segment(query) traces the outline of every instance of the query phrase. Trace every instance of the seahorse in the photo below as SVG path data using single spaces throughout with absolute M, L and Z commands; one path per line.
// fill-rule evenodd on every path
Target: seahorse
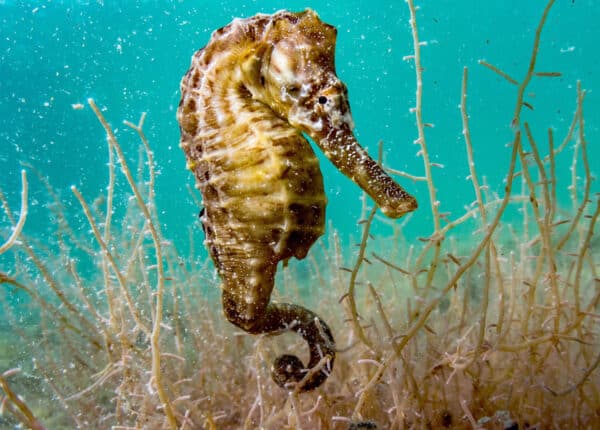
M 272 367 L 272 379 L 282 387 L 306 392 L 320 386 L 332 371 L 336 352 L 334 338 L 328 325 L 315 313 L 299 305 L 270 302 L 277 265 L 291 258 L 303 259 L 314 242 L 324 233 L 326 198 L 318 160 L 304 134 L 309 136 L 320 148 L 331 162 L 369 195 L 387 216 L 397 218 L 417 208 L 416 200 L 399 185 L 368 155 L 355 138 L 346 85 L 337 77 L 334 62 L 336 29 L 320 20 L 313 10 L 295 13 L 281 10 L 273 15 L 261 14 L 245 19 L 235 19 L 228 25 L 214 32 L 207 45 L 193 56 L 191 66 L 181 81 L 181 99 L 177 113 L 181 134 L 181 146 L 186 156 L 188 168 L 194 173 L 204 206 L 201 216 L 206 244 L 222 282 L 222 305 L 225 316 L 231 323 L 252 334 L 294 331 L 308 343 L 310 355 L 307 367 L 295 355 L 278 356 Z

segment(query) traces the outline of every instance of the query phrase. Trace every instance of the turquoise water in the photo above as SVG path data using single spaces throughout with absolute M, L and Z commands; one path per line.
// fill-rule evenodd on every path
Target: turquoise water
M 68 395 L 102 378 L 103 349 L 89 367 L 73 365 L 78 345 L 81 356 L 95 350 L 78 315 L 95 322 L 91 336 L 105 323 L 108 292 L 115 279 L 102 279 L 98 245 L 70 187 L 75 184 L 88 203 L 105 194 L 108 181 L 106 134 L 85 101 L 93 97 L 114 129 L 133 170 L 138 164 L 140 140 L 122 121 L 137 122 L 143 112 L 147 113 L 144 130 L 153 149 L 157 172 L 156 199 L 163 237 L 173 241 L 182 260 L 168 257 L 167 288 L 164 310 L 163 352 L 175 351 L 168 325 L 197 328 L 216 315 L 222 324 L 216 274 L 201 264 L 206 260 L 195 195 L 189 194 L 195 180 L 186 169 L 175 114 L 179 100 L 179 81 L 189 66 L 191 56 L 208 41 L 211 32 L 237 18 L 284 9 L 314 8 L 324 21 L 338 27 L 337 71 L 348 87 L 358 139 L 376 157 L 378 141 L 383 140 L 385 165 L 421 177 L 424 163 L 417 154 L 415 118 L 411 110 L 415 103 L 415 74 L 413 62 L 402 59 L 413 52 L 408 9 L 404 1 L 176 1 L 0 1 L 0 186 L 13 212 L 19 212 L 22 168 L 29 175 L 29 215 L 23 232 L 34 251 L 28 256 L 20 245 L 0 257 L 0 275 L 22 280 L 34 293 L 29 295 L 7 281 L 0 286 L 0 373 L 18 366 L 25 370 L 10 381 L 34 405 L 43 422 L 69 421 L 46 382 L 53 381 Z M 463 67 L 469 67 L 468 106 L 477 173 L 491 191 L 502 196 L 514 131 L 511 126 L 518 88 L 478 63 L 482 58 L 520 81 L 527 71 L 535 30 L 547 1 L 543 0 L 418 0 L 418 30 L 422 41 L 424 121 L 435 126 L 425 129 L 430 160 L 444 167 L 432 169 L 440 210 L 456 220 L 475 199 L 469 173 L 459 108 Z M 534 78 L 526 91 L 522 119 L 529 122 L 543 157 L 547 152 L 547 130 L 552 128 L 557 146 L 566 134 L 576 108 L 576 81 L 587 91 L 584 107 L 590 169 L 596 177 L 600 170 L 600 57 L 598 53 L 600 9 L 599 0 L 557 0 L 543 30 L 536 71 L 561 73 L 560 77 Z M 327 223 L 341 232 L 344 259 L 330 261 L 316 245 L 309 255 L 315 259 L 278 272 L 276 288 L 304 295 L 303 304 L 324 300 L 327 321 L 344 318 L 331 284 L 345 283 L 349 276 L 336 265 L 352 266 L 356 260 L 355 240 L 362 233 L 360 189 L 338 171 L 317 151 L 321 160 L 328 199 Z M 150 323 L 151 290 L 147 286 L 155 281 L 154 250 L 147 235 L 140 235 L 140 217 L 123 217 L 131 191 L 118 171 L 112 246 L 123 244 L 127 251 L 149 247 L 138 253 L 125 252 L 118 264 L 130 278 L 131 290 L 148 301 L 134 305 Z M 571 203 L 573 139 L 562 153 L 556 169 L 556 185 L 560 203 L 571 210 L 555 215 L 557 221 L 574 215 L 582 197 L 583 173 L 581 151 L 577 154 L 578 200 Z M 419 200 L 420 208 L 403 223 L 409 245 L 433 233 L 427 185 L 401 177 L 396 179 Z M 526 384 L 525 397 L 536 398 L 541 381 L 534 372 L 561 373 L 563 368 L 577 370 L 564 381 L 573 381 L 587 366 L 578 358 L 569 364 L 569 350 L 555 348 L 559 361 L 547 367 L 523 363 L 527 371 L 515 372 L 515 383 Z M 592 273 L 574 276 L 573 248 L 566 247 L 559 254 L 559 280 L 565 292 L 565 325 L 572 307 L 568 302 L 575 279 L 582 279 L 581 289 L 594 290 Z M 469 256 L 481 239 L 478 220 L 455 230 L 444 251 L 469 249 Z M 71 411 L 84 417 L 88 400 L 99 417 L 114 400 L 111 385 L 76 400 Z M 401 267 L 405 256 L 395 240 L 377 238 L 369 243 L 368 259 L 376 252 Z M 464 302 L 476 309 L 483 266 L 475 264 L 465 275 Z M 43 182 L 47 178 L 77 238 L 71 243 L 52 211 L 57 206 Z M 432 303 L 445 279 L 430 284 L 421 276 L 416 302 Z M 139 387 L 147 385 L 149 355 L 133 361 Z M 52 291 L 50 281 L 54 275 L 76 310 L 67 310 Z M 523 210 L 512 204 L 501 221 L 522 227 Z M 501 256 L 521 238 L 531 239 L 531 234 L 516 235 L 495 241 Z M 146 348 L 131 317 L 122 327 L 140 349 Z M 11 223 L 0 207 L 0 246 L 11 232 Z M 371 231 L 383 235 L 391 233 L 390 223 L 377 218 Z M 215 304 L 207 315 L 195 307 L 200 296 Z M 447 300 L 437 305 L 445 322 L 452 322 Z M 101 310 L 95 320 L 82 306 L 86 299 Z M 188 258 L 190 231 L 200 258 Z M 534 257 L 540 246 L 529 240 L 530 250 L 514 254 Z M 592 337 L 571 344 L 595 351 Z M 0 428 L 14 428 L 12 416 L 0 416 Z M 31 255 L 41 256 L 50 273 L 43 274 Z M 205 364 L 199 358 L 193 344 L 188 365 Z M 590 204 L 581 218 L 582 231 L 588 231 Z M 510 366 L 522 365 L 516 355 L 503 355 Z M 185 335 L 187 348 L 205 333 Z M 424 354 L 416 359 L 429 367 L 434 354 Z M 56 351 L 57 372 L 47 381 L 44 371 L 52 370 Z M 391 276 L 382 287 L 403 289 Z M 590 265 L 599 244 L 597 235 L 592 239 Z M 589 199 L 597 201 L 598 183 L 593 182 Z M 513 195 L 528 194 L 520 179 Z M 562 403 L 567 397 L 539 397 L 541 406 L 546 399 Z M 422 274 L 427 261 L 410 264 Z M 453 266 L 437 270 L 439 278 L 454 270 Z M 311 270 L 324 268 L 319 284 Z M 84 299 L 75 296 L 80 277 Z M 519 303 L 527 294 L 510 290 Z M 492 286 L 493 301 L 505 297 Z M 232 368 L 246 369 L 247 356 Z M 515 334 L 518 342 L 537 333 Z M 56 306 L 57 312 L 40 307 L 40 302 Z M 166 374 L 174 376 L 177 365 L 169 364 Z M 351 353 L 338 359 L 358 362 Z M 310 297 L 309 289 L 328 288 Z M 70 332 L 72 320 L 82 336 Z M 173 304 L 175 296 L 185 305 L 180 309 Z M 593 353 L 572 353 L 587 360 Z M 577 409 L 590 407 L 585 401 L 577 402 Z M 343 330 L 335 331 L 336 340 L 344 337 Z M 497 236 L 511 230 L 497 227 Z M 576 390 L 583 399 L 587 395 L 583 388 Z M 513 398 L 513 383 L 505 396 Z M 31 359 L 40 356 L 40 369 Z M 69 319 L 52 321 L 63 313 Z M 596 334 L 582 325 L 579 331 Z M 587 290 L 580 299 L 587 305 Z M 28 342 L 13 342 L 20 335 Z M 486 329 L 493 329 L 491 315 Z M 154 403 L 138 408 L 151 410 Z
M 184 167 L 175 112 L 179 98 L 179 80 L 188 68 L 191 55 L 206 43 L 212 31 L 230 22 L 232 18 L 281 9 L 315 8 L 323 20 L 338 27 L 337 72 L 347 84 L 359 141 L 375 155 L 379 139 L 385 142 L 385 163 L 391 167 L 422 176 L 422 160 L 416 156 L 414 117 L 409 111 L 415 100 L 414 64 L 402 59 L 413 50 L 405 1 L 345 2 L 285 1 L 188 1 L 52 1 L 42 2 L 0 1 L 0 184 L 14 208 L 18 207 L 21 163 L 28 163 L 48 177 L 74 217 L 81 211 L 68 187 L 74 183 L 90 201 L 107 187 L 105 134 L 89 109 L 75 110 L 71 106 L 93 97 L 115 128 L 131 161 L 137 160 L 138 140 L 121 124 L 124 118 L 136 123 L 141 112 L 147 112 L 145 130 L 155 154 L 158 172 L 156 193 L 164 234 L 185 250 L 188 226 L 196 223 L 198 210 L 187 189 L 194 181 Z M 468 173 L 459 109 L 462 66 L 470 67 L 469 106 L 477 169 L 493 190 L 502 191 L 507 161 L 516 88 L 476 62 L 483 58 L 518 79 L 525 74 L 535 29 L 546 2 L 542 1 L 440 1 L 419 3 L 419 37 L 428 44 L 422 48 L 424 71 L 424 120 L 436 126 L 426 131 L 431 160 L 446 167 L 434 170 L 442 212 L 462 213 L 463 207 L 474 199 Z M 565 0 L 556 2 L 543 33 L 537 70 L 563 73 L 561 77 L 533 80 L 526 99 L 535 109 L 524 114 L 534 125 L 533 132 L 545 148 L 546 128 L 553 127 L 558 141 L 565 134 L 575 108 L 575 84 L 578 79 L 589 92 L 585 103 L 591 167 L 598 174 L 600 107 L 600 64 L 598 57 L 600 3 L 593 0 Z M 324 160 L 322 164 L 329 199 L 328 218 L 344 235 L 358 235 L 357 219 L 360 212 L 360 190 Z M 418 197 L 421 207 L 408 224 L 405 233 L 411 237 L 426 236 L 431 232 L 426 186 L 400 178 L 403 185 Z M 46 191 L 30 173 L 32 206 L 25 232 L 32 234 L 47 228 Z M 570 176 L 568 166 L 562 166 L 559 191 L 565 195 Z M 376 229 L 386 230 L 382 223 Z

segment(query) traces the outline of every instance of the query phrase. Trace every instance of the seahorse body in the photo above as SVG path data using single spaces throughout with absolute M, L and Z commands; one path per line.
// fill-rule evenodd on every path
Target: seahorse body
M 358 144 L 352 132 L 353 126 L 345 85 L 335 75 L 334 58 L 336 30 L 319 19 L 315 12 L 308 10 L 297 13 L 282 11 L 272 15 L 260 14 L 247 19 L 236 19 L 229 25 L 214 32 L 208 44 L 194 55 L 191 67 L 181 82 L 182 96 L 178 111 L 182 147 L 202 195 L 205 209 L 201 217 L 210 254 L 223 281 L 222 297 L 224 313 L 230 322 L 252 334 L 293 330 L 302 336 L 309 344 L 310 358 L 306 368 L 296 356 L 286 355 L 277 358 L 272 371 L 273 378 L 282 387 L 290 387 L 301 381 L 300 390 L 310 390 L 320 385 L 331 371 L 335 355 L 335 345 L 329 326 L 314 313 L 297 305 L 270 302 L 277 264 L 292 257 L 303 259 L 311 246 L 324 232 L 326 198 L 318 161 L 303 133 L 309 135 L 337 167 L 368 193 L 389 217 L 398 217 L 416 208 L 416 201 L 388 176 Z M 327 363 L 319 369 L 312 369 L 325 357 Z

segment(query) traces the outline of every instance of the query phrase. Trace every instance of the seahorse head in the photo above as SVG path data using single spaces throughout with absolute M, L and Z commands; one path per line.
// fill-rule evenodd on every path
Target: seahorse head
M 409 195 L 384 172 L 368 155 L 358 143 L 353 133 L 354 125 L 349 104 L 347 87 L 336 75 L 335 64 L 336 28 L 321 21 L 314 11 L 308 9 L 299 13 L 282 12 L 278 19 L 273 20 L 265 30 L 261 47 L 251 55 L 252 60 L 246 63 L 243 70 L 253 76 L 254 85 L 249 89 L 254 98 L 266 104 L 280 117 L 286 120 L 290 125 L 309 136 L 323 151 L 336 167 L 349 177 L 374 199 L 386 215 L 396 218 L 416 208 L 416 200 Z
M 352 130 L 353 125 L 348 102 L 346 87 L 336 75 L 334 60 L 335 56 L 336 29 L 320 20 L 312 9 L 296 14 L 287 13 L 288 19 L 273 20 L 273 28 L 266 32 L 271 43 L 264 56 L 259 76 L 264 89 L 264 101 L 280 116 L 286 119 L 293 126 L 312 136 L 316 132 L 323 131 L 329 127 L 339 127 L 343 125 Z

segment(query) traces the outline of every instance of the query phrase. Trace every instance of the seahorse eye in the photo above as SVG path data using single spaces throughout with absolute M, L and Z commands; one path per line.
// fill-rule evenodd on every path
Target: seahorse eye
M 328 99 L 324 96 L 320 96 L 318 99 L 318 102 L 321 104 L 326 104 Z

